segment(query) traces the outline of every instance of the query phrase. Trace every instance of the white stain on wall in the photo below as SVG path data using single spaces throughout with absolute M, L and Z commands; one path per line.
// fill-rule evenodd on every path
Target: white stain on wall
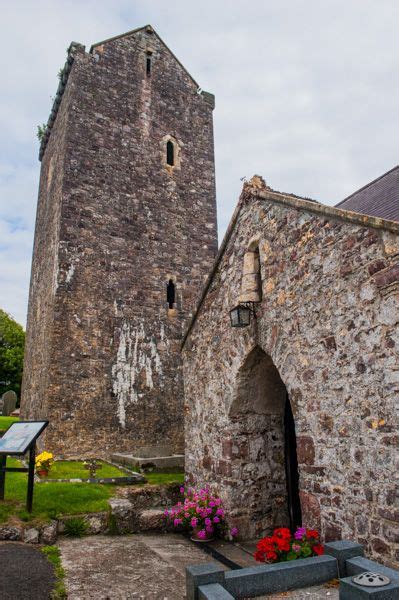
M 126 426 L 126 410 L 129 405 L 137 404 L 139 397 L 137 386 L 139 377 L 144 371 L 145 377 L 145 386 L 150 390 L 154 388 L 154 375 L 162 376 L 162 366 L 155 339 L 146 337 L 144 325 L 142 322 L 137 328 L 132 327 L 130 323 L 125 321 L 122 326 L 116 360 L 112 368 L 113 391 L 117 399 L 117 414 L 119 422 L 123 428 Z M 160 377 L 159 384 L 162 388 L 162 379 Z

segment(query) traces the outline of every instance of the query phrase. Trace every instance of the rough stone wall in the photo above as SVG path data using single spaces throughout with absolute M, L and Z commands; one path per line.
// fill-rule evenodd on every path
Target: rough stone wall
M 308 211 L 294 200 L 264 189 L 260 194 L 248 184 L 244 189 L 236 223 L 230 230 L 218 264 L 185 342 L 183 353 L 186 412 L 186 471 L 192 481 L 198 484 L 209 484 L 220 492 L 229 508 L 232 521 L 238 524 L 244 537 L 258 536 L 272 526 L 287 525 L 283 513 L 276 510 L 271 523 L 266 486 L 276 475 L 272 463 L 272 444 L 260 440 L 281 426 L 271 423 L 265 428 L 264 416 L 247 410 L 249 427 L 239 431 L 234 417 L 239 397 L 243 395 L 242 367 L 255 347 L 271 359 L 288 391 L 295 420 L 303 524 L 320 528 L 324 539 L 354 538 L 364 544 L 368 554 L 391 564 L 398 563 L 397 518 L 394 452 L 398 439 L 394 404 L 398 397 L 398 269 L 399 238 L 393 231 L 363 226 L 359 216 L 358 223 L 337 216 L 339 212 L 307 203 Z M 253 238 L 259 240 L 263 301 L 256 306 L 257 317 L 248 328 L 234 329 L 230 326 L 229 311 L 240 298 L 244 257 L 248 249 L 253 250 Z M 249 397 L 259 406 L 257 394 L 252 392 Z M 279 492 L 272 504 L 282 501 Z M 259 455 L 267 449 L 269 458 Z M 261 519 L 262 501 L 265 520 Z
M 72 94 L 69 88 L 59 109 L 52 136 L 47 145 L 47 150 L 42 162 L 40 178 L 31 273 L 24 361 L 21 408 L 23 417 L 41 419 L 47 416 L 46 400 L 51 382 L 50 377 L 55 300 L 58 283 L 58 257 L 62 196 L 64 163 L 67 130 L 69 121 L 69 109 Z
M 53 236 L 51 260 L 56 262 L 56 290 L 45 316 L 49 331 L 45 340 L 41 333 L 43 317 L 33 310 L 39 295 L 33 288 L 29 308 L 28 351 L 22 407 L 24 416 L 40 416 L 50 418 L 45 447 L 63 455 L 80 453 L 101 455 L 113 451 L 133 451 L 142 446 L 169 445 L 174 452 L 183 449 L 183 394 L 180 349 L 183 322 L 187 319 L 217 250 L 212 113 L 212 95 L 197 94 L 198 86 L 152 30 L 144 29 L 98 45 L 88 54 L 78 47 L 57 118 L 44 154 L 42 173 L 43 182 L 53 146 L 62 183 L 42 201 L 52 206 L 61 195 L 61 209 L 52 220 L 45 213 L 38 218 L 32 280 L 39 280 L 46 298 L 55 279 L 44 275 L 45 256 L 39 251 L 38 240 Z M 176 284 L 176 302 L 173 308 L 168 307 L 165 287 L 171 278 Z M 176 167 L 166 165 L 166 143 L 171 138 L 175 146 Z M 58 132 L 62 113 L 68 116 L 63 145 Z M 146 57 L 151 57 L 151 75 L 146 73 Z M 41 184 L 41 196 L 47 193 Z

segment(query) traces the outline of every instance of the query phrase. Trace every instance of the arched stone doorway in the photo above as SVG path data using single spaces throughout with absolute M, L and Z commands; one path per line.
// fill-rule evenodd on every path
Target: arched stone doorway
M 231 508 L 241 524 L 241 534 L 247 538 L 254 538 L 269 532 L 273 527 L 289 525 L 293 528 L 301 523 L 301 517 L 298 487 L 298 472 L 296 452 L 295 426 L 287 390 L 271 358 L 259 347 L 255 347 L 248 356 L 238 373 L 236 391 L 229 411 L 236 455 L 233 459 L 233 470 L 236 477 L 240 479 L 240 494 L 233 492 Z

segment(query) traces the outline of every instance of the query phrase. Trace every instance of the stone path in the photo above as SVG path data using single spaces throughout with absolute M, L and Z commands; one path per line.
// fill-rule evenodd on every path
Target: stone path
M 143 535 L 105 536 L 92 536 L 79 539 L 62 539 L 59 544 L 63 565 L 66 571 L 66 583 L 68 591 L 68 600 L 84 600 L 94 598 L 98 600 L 183 600 L 185 596 L 185 566 L 208 562 L 212 559 L 192 543 L 183 537 L 175 534 Z
M 185 600 L 185 567 L 189 565 L 216 561 L 197 546 L 182 536 L 175 534 L 141 534 L 120 536 L 93 536 L 80 539 L 61 538 L 59 545 L 66 574 L 66 582 L 69 600 L 84 600 L 93 598 L 100 600 Z M 338 588 L 328 585 L 269 596 L 264 596 L 257 600 L 338 600 Z M 220 542 L 217 547 L 220 551 L 224 549 L 229 558 L 244 566 L 254 565 L 254 561 L 251 555 L 242 549 Z

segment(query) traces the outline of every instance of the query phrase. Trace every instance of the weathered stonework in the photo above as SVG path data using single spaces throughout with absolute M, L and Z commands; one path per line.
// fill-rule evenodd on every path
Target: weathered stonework
M 87 54 L 80 44 L 72 44 L 40 153 L 42 164 L 29 304 L 22 405 L 23 418 L 49 418 L 50 424 L 44 442 L 47 449 L 62 455 L 106 455 L 111 451 L 134 451 L 143 446 L 168 445 L 175 453 L 183 449 L 183 391 L 180 352 L 183 323 L 188 317 L 217 251 L 212 112 L 214 96 L 199 92 L 198 85 L 149 26 L 96 45 Z M 177 286 L 174 306 L 167 304 L 166 286 L 171 279 Z M 167 164 L 166 146 L 169 140 L 174 144 L 175 165 Z
M 399 390 L 398 367 L 398 286 L 399 224 L 334 209 L 274 191 L 247 183 L 185 339 L 183 351 L 186 415 L 186 471 L 195 484 L 209 484 L 220 492 L 243 537 L 256 537 L 278 525 L 287 525 L 287 501 L 282 420 L 284 389 L 288 392 L 295 422 L 300 494 L 303 523 L 310 527 L 320 527 L 324 539 L 355 539 L 365 546 L 366 554 L 394 565 L 399 561 L 395 524 L 397 520 L 394 451 L 398 441 L 395 405 Z M 245 289 L 248 274 L 256 272 L 256 261 L 247 257 L 258 239 L 262 299 L 255 307 L 257 317 L 248 328 L 236 329 L 230 326 L 229 312 L 243 297 L 243 292 L 255 293 L 254 282 Z

